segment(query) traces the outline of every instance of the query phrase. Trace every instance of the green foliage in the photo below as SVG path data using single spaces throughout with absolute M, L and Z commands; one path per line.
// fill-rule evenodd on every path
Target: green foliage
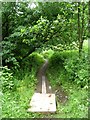
M 41 65 L 43 64 L 45 59 L 49 58 L 49 68 L 47 72 L 48 77 L 53 88 L 57 88 L 60 84 L 66 92 L 67 91 L 69 99 L 65 105 L 58 103 L 57 110 L 56 114 L 50 114 L 46 117 L 57 118 L 70 118 L 87 117 L 87 111 L 88 111 L 87 107 L 88 105 L 87 101 L 88 73 L 88 50 L 86 46 L 83 46 L 84 48 L 80 58 L 79 58 L 77 49 L 79 44 L 78 37 L 78 10 L 77 12 L 78 5 L 77 3 L 57 2 L 47 2 L 43 3 L 43 2 L 38 3 L 34 9 L 31 9 L 28 2 L 20 2 L 16 3 L 2 2 L 2 25 L 3 39 L 2 44 L 3 50 L 2 55 L 3 53 L 3 66 L 7 65 L 9 67 L 4 67 L 0 73 L 1 78 L 2 82 L 2 89 L 4 94 L 3 99 L 3 104 L 2 113 L 4 118 L 13 117 L 23 118 L 26 117 L 30 118 L 40 117 L 44 118 L 47 115 L 38 113 L 27 113 L 28 105 L 34 92 L 35 87 L 37 83 L 36 77 L 36 73 Z M 85 9 L 84 12 L 84 27 L 83 38 L 85 39 L 87 38 L 87 34 L 88 8 L 86 3 L 81 3 L 80 6 L 80 25 L 83 26 L 82 24 L 83 12 L 83 8 L 82 4 L 84 4 Z M 83 30 L 81 28 L 81 33 Z M 13 73 L 10 71 L 13 70 Z
M 23 60 L 23 66 L 28 67 L 30 69 L 34 68 L 36 71 L 37 71 L 39 67 L 43 64 L 44 61 L 43 56 L 36 52 L 33 52 L 33 53 L 28 56 L 28 57 Z
M 50 59 L 50 67 L 51 65 L 54 69 L 55 65 L 57 67 L 61 66 L 60 67 L 63 65 L 64 60 L 64 56 L 61 55 L 61 53 L 57 52 L 56 51 Z
M 3 35 L 3 63 L 4 65 L 15 66 L 20 65 L 22 64 L 22 60 L 26 55 L 26 57 L 33 52 L 40 48 L 53 48 L 53 50 L 58 50 L 78 48 L 78 41 L 77 36 L 78 38 L 77 31 L 77 3 L 69 3 L 61 2 L 59 3 L 55 2 L 53 3 L 49 2 L 43 3 L 39 3 L 35 6 L 38 6 L 34 9 L 32 9 L 29 7 L 27 2 L 25 3 L 16 3 L 18 4 L 13 3 L 9 3 L 5 2 L 7 3 L 3 3 L 3 7 L 2 11 L 3 17 L 3 25 L 2 29 L 4 34 Z M 85 26 L 84 28 L 86 29 L 87 14 L 85 16 Z M 87 5 L 85 3 L 85 13 L 87 13 Z M 87 36 L 86 32 L 83 36 Z M 82 3 L 81 5 L 81 11 L 82 9 Z M 82 11 L 81 13 L 81 18 L 82 16 Z M 54 9 L 54 13 L 53 11 Z
M 36 83 L 35 72 L 33 69 L 31 72 L 29 70 L 28 72 L 24 70 L 24 75 L 22 79 L 19 76 L 19 74 L 22 74 L 18 72 L 17 77 L 17 79 L 15 75 L 14 78 L 15 79 L 14 83 L 16 87 L 17 88 L 13 91 L 8 91 L 8 88 L 7 91 L 4 92 L 3 96 L 2 100 L 3 98 L 2 113 L 2 117 L 4 118 L 8 117 L 12 117 L 16 118 L 16 117 L 20 118 L 20 117 L 22 118 L 27 117 L 31 117 L 35 116 L 31 113 L 32 114 L 27 113 L 27 109 L 29 108 L 29 103 L 34 92 L 35 87 Z
M 78 51 L 73 50 L 73 51 L 68 50 L 70 51 L 56 52 L 54 53 L 49 60 L 49 72 L 50 70 L 53 75 L 53 72 L 56 73 L 55 71 L 57 71 L 60 75 L 60 77 L 64 79 L 69 81 L 70 79 L 71 83 L 73 80 L 74 82 L 75 83 L 80 86 L 83 87 L 88 87 L 88 53 L 83 51 L 82 55 L 80 58 L 79 56 L 77 52 Z M 57 82 L 59 83 L 60 79 L 59 78 Z M 61 74 L 63 73 L 59 71 L 62 71 L 65 73 Z M 62 69 L 63 67 L 63 70 Z M 67 76 L 67 79 L 66 78 Z
M 49 80 L 51 85 L 55 92 L 56 91 L 60 88 L 60 91 L 62 87 L 63 93 L 63 94 L 65 93 L 67 94 L 67 98 L 68 98 L 66 102 L 67 103 L 62 104 L 64 103 L 60 102 L 60 99 L 59 101 L 57 96 L 56 94 L 57 106 L 57 115 L 56 113 L 54 117 L 57 118 L 84 118 L 88 117 L 88 91 L 86 87 L 82 88 L 80 86 L 81 86 L 79 83 L 79 85 L 75 82 L 72 82 L 72 81 L 68 79 L 68 75 L 66 73 L 64 69 L 62 69 L 54 67 L 53 69 L 51 68 L 49 68 L 48 72 L 47 70 L 48 80 Z M 60 94 L 57 95 L 60 96 Z
M 72 55 L 74 51 L 72 52 L 68 50 L 66 51 L 61 51 L 63 52 L 55 51 L 54 53 L 49 60 L 50 62 L 50 67 L 54 68 L 55 66 L 56 69 L 62 67 L 64 67 L 64 63 L 67 58 L 72 56 Z
M 87 88 L 88 84 L 88 55 L 84 53 L 83 53 L 82 57 L 78 58 L 80 57 L 76 56 L 72 57 L 72 59 L 70 58 L 66 60 L 64 64 L 65 68 L 68 78 L 68 80 L 75 81 L 75 83 L 81 86 L 81 87 L 85 87 L 86 86 Z
M 50 114 L 50 113 L 46 115 L 47 114 L 39 113 L 33 113 L 29 112 L 28 114 L 27 110 L 30 106 L 29 105 L 31 99 L 33 94 L 34 94 L 35 86 L 36 88 L 37 81 L 35 77 L 35 72 L 33 68 L 32 71 L 23 71 L 24 76 L 21 79 L 19 76 L 20 73 L 18 71 L 17 77 L 17 79 L 15 75 L 14 78 L 15 79 L 14 83 L 16 87 L 17 88 L 13 91 L 8 91 L 8 90 L 3 93 L 2 102 L 2 117 L 5 118 L 17 118 L 15 117 L 22 118 L 46 118 L 44 117 L 51 118 L 82 118 L 86 118 L 88 113 L 88 100 L 87 102 L 88 96 L 88 91 L 86 89 L 82 89 L 77 86 L 69 81 L 63 81 L 62 86 L 65 92 L 66 91 L 67 91 L 68 99 L 66 103 L 64 104 L 60 103 L 62 102 L 57 101 L 57 112 L 54 114 Z M 59 84 L 56 84 L 56 81 L 60 80 L 62 78 L 59 76 L 57 76 L 57 74 L 60 75 L 56 70 L 56 73 L 54 74 L 50 74 L 50 72 L 48 72 L 50 82 L 53 83 L 54 81 L 55 85 L 51 84 L 53 88 L 57 88 Z M 57 100 L 57 97 L 56 98 Z
M 48 80 L 49 80 L 51 85 L 54 90 L 54 91 L 62 88 L 63 92 L 65 92 L 66 93 L 68 98 L 67 102 L 63 105 L 58 99 L 58 98 L 56 94 L 57 106 L 57 115 L 56 113 L 54 117 L 57 118 L 84 118 L 88 117 L 88 89 L 87 91 L 88 85 L 88 56 L 87 52 L 83 52 L 82 56 L 83 57 L 79 58 L 78 51 L 74 51 L 76 50 L 72 51 L 68 51 L 62 52 L 62 54 L 66 54 L 66 58 L 64 59 L 63 66 L 65 67 L 62 67 L 59 63 L 59 62 L 62 57 L 57 58 L 54 60 L 57 60 L 58 64 L 53 61 L 53 62 L 52 66 L 49 67 L 47 72 Z M 61 51 L 60 53 L 59 51 L 58 56 L 60 56 Z M 57 95 L 59 96 L 61 95 L 59 94 Z M 55 55 L 55 54 L 56 53 L 52 54 Z M 50 62 L 49 64 L 51 64 Z M 60 116 L 59 114 L 60 112 Z
M 43 50 L 41 53 L 41 54 L 45 59 L 49 59 L 53 54 L 55 52 L 51 49 L 47 49 L 49 50 Z
M 87 118 L 88 116 L 88 91 L 85 89 L 78 88 L 78 86 L 74 86 L 76 85 L 72 83 L 71 85 L 71 82 L 65 82 L 62 84 L 62 88 L 64 89 L 65 92 L 65 89 L 68 95 L 68 99 L 65 105 L 61 104 L 60 105 L 58 101 L 58 108 L 57 106 L 58 113 L 61 112 L 62 112 L 62 113 L 61 117 L 68 118 Z M 59 115 L 57 113 L 57 115 L 59 119 Z
M 0 70 L 0 75 L 2 84 L 2 88 L 3 92 L 5 92 L 9 90 L 14 90 L 15 88 L 14 84 L 13 75 L 10 69 L 6 68 L 8 67 L 6 66 L 4 67 L 3 68 L 1 72 Z

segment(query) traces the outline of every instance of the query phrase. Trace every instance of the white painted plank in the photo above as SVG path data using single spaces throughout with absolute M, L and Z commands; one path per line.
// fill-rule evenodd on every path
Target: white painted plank
M 28 109 L 29 112 L 52 112 L 50 113 L 56 112 L 56 107 L 55 94 L 45 94 L 35 93 L 32 98 L 30 104 L 31 108 Z

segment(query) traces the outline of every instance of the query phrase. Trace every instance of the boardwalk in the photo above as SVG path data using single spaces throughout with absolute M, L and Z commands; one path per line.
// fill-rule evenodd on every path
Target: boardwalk
M 32 97 L 31 101 L 30 102 L 30 106 L 32 107 L 27 110 L 30 112 L 45 112 L 49 113 L 49 112 L 51 113 L 56 112 L 56 106 L 55 95 L 52 91 L 51 87 L 48 80 L 47 81 L 46 73 L 45 75 L 48 64 L 48 60 L 46 60 L 42 67 L 40 69 L 37 76 L 38 83 L 36 89 L 36 90 L 33 96 Z
M 48 60 L 46 60 L 42 67 L 40 69 L 37 75 L 38 85 L 37 83 L 36 92 L 38 93 L 42 93 L 43 89 L 42 90 L 43 86 L 45 88 L 46 85 L 46 93 L 53 93 L 53 92 L 50 85 L 49 81 L 46 76 L 46 70 L 48 66 Z M 45 89 L 44 88 L 44 90 L 45 90 Z

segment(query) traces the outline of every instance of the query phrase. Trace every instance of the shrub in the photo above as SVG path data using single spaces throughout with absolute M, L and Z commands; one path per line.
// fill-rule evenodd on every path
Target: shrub
M 71 55 L 70 54 L 69 52 L 55 52 L 51 57 L 49 60 L 50 64 L 48 65 L 53 68 L 59 68 L 63 67 L 65 59 L 69 58 L 67 57 Z
M 51 49 L 47 50 L 45 50 L 41 53 L 45 59 L 49 59 L 53 54 L 55 52 Z
M 38 53 L 35 52 L 31 54 L 23 61 L 24 65 L 25 66 L 31 69 L 32 68 L 38 69 L 40 66 L 44 61 L 43 57 Z
M 10 70 L 11 69 L 6 68 L 8 67 L 6 66 L 2 68 L 2 71 L 0 71 L 0 76 L 2 84 L 2 88 L 3 92 L 7 91 L 8 90 L 13 90 L 15 86 L 14 85 L 13 76 Z
M 85 52 L 83 52 L 81 57 L 80 58 L 78 52 L 73 50 L 74 51 L 56 52 L 52 55 L 52 56 L 49 61 L 49 72 L 51 72 L 51 74 L 56 73 L 54 74 L 59 73 L 56 75 L 60 76 L 61 80 L 60 78 L 60 82 L 63 78 L 63 80 L 68 80 L 75 83 L 76 84 L 82 87 L 87 87 L 88 85 L 88 54 Z M 59 82 L 59 79 L 58 80 Z
M 74 81 L 74 82 L 82 87 L 87 86 L 88 86 L 88 57 L 84 52 L 80 58 L 77 56 L 73 56 L 71 60 L 71 58 L 65 60 L 64 65 L 66 72 L 66 73 L 68 76 L 68 80 Z

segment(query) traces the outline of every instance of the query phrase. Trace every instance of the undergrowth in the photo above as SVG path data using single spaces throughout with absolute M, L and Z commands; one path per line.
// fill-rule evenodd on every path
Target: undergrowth
M 55 52 L 49 60 L 49 67 L 47 71 L 47 75 L 52 87 L 53 87 L 54 91 L 57 91 L 58 89 L 59 88 L 63 90 L 67 95 L 67 100 L 65 104 L 62 104 L 58 99 L 58 97 L 56 97 L 57 99 L 57 115 L 56 113 L 54 117 L 59 118 L 87 118 L 88 116 L 88 53 L 83 51 L 81 58 L 80 56 L 79 58 L 78 53 L 79 52 L 75 51 L 57 52 L 59 51 Z M 59 94 L 58 95 L 59 97 Z
M 22 67 L 21 69 L 14 71 L 12 71 L 6 67 L 3 67 L 3 69 L 0 73 L 2 80 L 2 88 L 3 92 L 2 99 L 2 117 L 5 118 L 87 118 L 88 116 L 88 70 L 87 72 L 88 66 L 88 57 L 87 52 L 83 52 L 81 59 L 80 57 L 79 59 L 78 54 L 76 50 L 71 51 L 55 52 L 51 50 L 46 52 L 40 53 L 34 53 L 24 60 L 24 64 L 23 65 L 27 64 L 27 67 Z M 29 104 L 33 94 L 34 94 L 37 81 L 36 74 L 38 69 L 43 63 L 47 57 L 48 55 L 49 61 L 49 66 L 47 71 L 47 75 L 49 82 L 50 80 L 51 85 L 55 92 L 57 88 L 61 87 L 67 95 L 67 100 L 64 104 L 57 99 L 57 95 L 56 97 L 57 105 L 57 109 L 56 113 L 52 114 L 48 113 L 47 114 L 35 113 L 27 112 L 28 108 L 30 108 Z

